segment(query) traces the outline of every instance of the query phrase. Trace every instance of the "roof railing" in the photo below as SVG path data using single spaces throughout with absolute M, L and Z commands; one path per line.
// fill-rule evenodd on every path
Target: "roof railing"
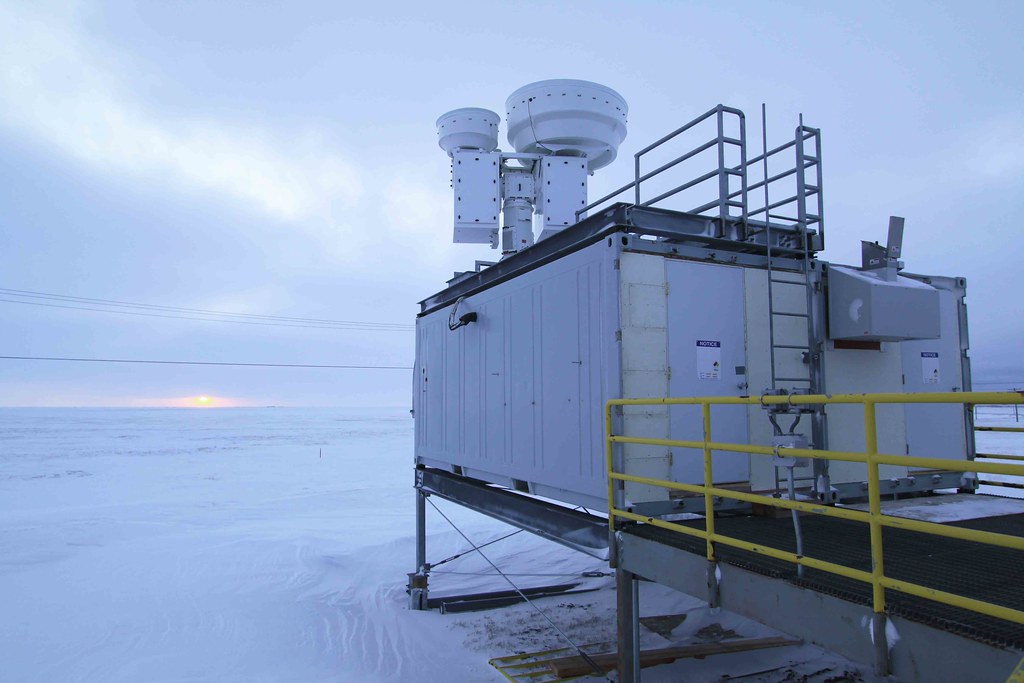
M 651 207 L 679 194 L 717 180 L 711 199 L 687 211 L 694 214 L 712 213 L 719 219 L 739 222 L 743 226 L 742 237 L 747 238 L 768 229 L 773 221 L 782 221 L 803 234 L 817 235 L 808 251 L 820 251 L 824 243 L 820 130 L 799 124 L 793 139 L 752 158 L 747 157 L 746 117 L 741 110 L 720 104 L 640 150 L 634 156 L 634 180 L 595 200 L 576 212 L 577 219 L 632 189 L 633 206 Z M 652 170 L 643 173 L 642 158 L 713 118 L 717 127 L 714 137 L 699 144 Z M 717 163 L 709 170 L 652 197 L 644 198 L 645 184 L 686 162 L 712 150 L 717 151 Z M 768 161 L 784 160 L 787 152 L 792 154 L 792 166 L 768 176 Z M 786 182 L 796 187 L 788 192 L 782 200 L 770 201 L 771 189 L 777 191 Z M 757 165 L 762 166 L 764 177 L 754 183 L 749 182 L 749 170 Z M 764 204 L 751 209 L 750 194 L 756 190 L 765 197 Z M 727 121 L 734 118 L 738 137 L 726 135 Z M 739 164 L 733 165 L 726 162 L 730 148 L 739 153 Z M 733 178 L 739 180 L 739 189 L 733 189 Z M 750 221 L 755 216 L 761 216 L 760 221 Z

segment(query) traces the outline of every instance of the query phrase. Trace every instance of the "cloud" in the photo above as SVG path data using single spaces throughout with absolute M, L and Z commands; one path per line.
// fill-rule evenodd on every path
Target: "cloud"
M 429 185 L 414 173 L 400 169 L 393 170 L 391 179 L 387 183 L 383 194 L 392 200 L 384 202 L 382 208 L 387 229 L 393 238 L 409 242 L 418 250 L 435 248 L 439 245 L 445 246 L 451 240 L 453 199 L 445 184 L 437 183 L 436 187 Z
M 103 60 L 102 50 L 76 27 L 72 16 L 31 6 L 0 6 L 0 125 L 28 136 L 96 170 L 133 176 L 229 198 L 274 219 L 291 222 L 321 219 L 332 223 L 341 209 L 356 202 L 362 193 L 357 169 L 346 160 L 324 149 L 314 136 L 282 142 L 256 132 L 241 132 L 227 121 L 185 119 L 147 110 Z
M 1016 184 L 1019 178 L 1024 172 L 1024 118 L 1015 113 L 982 122 L 959 142 L 969 170 L 982 176 L 987 180 L 1003 180 L 1008 183 Z

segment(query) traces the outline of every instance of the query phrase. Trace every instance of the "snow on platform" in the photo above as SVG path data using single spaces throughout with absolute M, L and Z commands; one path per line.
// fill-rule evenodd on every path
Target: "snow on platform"
M 1024 499 L 981 494 L 939 494 L 934 496 L 882 501 L 882 514 L 906 518 L 939 523 L 955 522 L 981 518 L 1024 513 Z M 869 508 L 867 502 L 845 506 L 865 511 Z

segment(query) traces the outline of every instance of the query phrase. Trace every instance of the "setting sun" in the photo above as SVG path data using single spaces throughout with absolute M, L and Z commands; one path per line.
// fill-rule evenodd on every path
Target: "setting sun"
M 162 407 L 185 408 L 212 409 L 241 407 L 250 406 L 251 402 L 241 399 L 211 394 L 189 394 L 185 396 L 160 398 L 135 399 L 132 404 L 142 407 Z

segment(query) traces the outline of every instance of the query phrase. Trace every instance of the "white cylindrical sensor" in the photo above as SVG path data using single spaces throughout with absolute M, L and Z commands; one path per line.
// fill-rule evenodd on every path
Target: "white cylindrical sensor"
M 439 117 L 436 123 L 440 147 L 450 156 L 458 149 L 474 149 L 486 152 L 494 151 L 498 146 L 498 127 L 501 119 L 498 114 L 487 109 L 470 107 L 453 110 Z

